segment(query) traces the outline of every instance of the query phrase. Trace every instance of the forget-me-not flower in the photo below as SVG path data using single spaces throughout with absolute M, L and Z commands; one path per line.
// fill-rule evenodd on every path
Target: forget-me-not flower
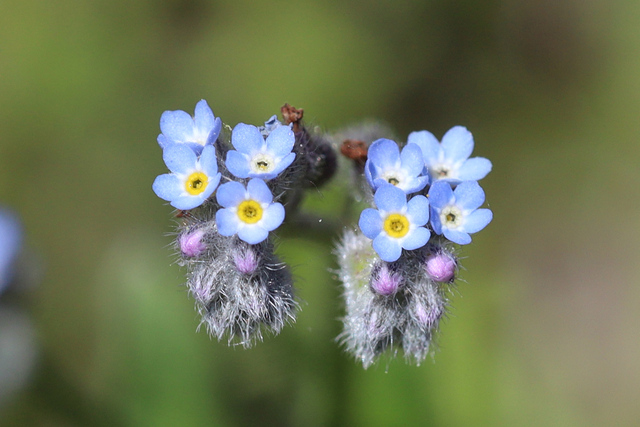
M 461 181 L 471 180 L 476 181 L 482 179 L 491 171 L 492 165 L 488 159 L 480 157 L 468 159 L 473 150 L 474 142 L 472 134 L 463 126 L 455 126 L 445 133 L 440 144 L 434 135 L 427 131 L 412 132 L 408 138 L 408 145 L 416 144 L 421 148 L 425 164 L 433 180 L 448 180 L 455 183 Z
M 254 178 L 249 181 L 246 188 L 240 183 L 233 181 L 221 185 L 216 194 L 217 201 L 224 208 L 216 211 L 216 221 L 219 234 L 226 236 L 231 236 L 237 234 L 240 239 L 250 244 L 256 244 L 262 242 L 268 237 L 268 233 L 279 227 L 284 220 L 285 212 L 283 205 L 279 203 L 272 203 L 273 199 L 271 191 L 263 180 Z
M 417 249 L 425 245 L 430 237 L 430 231 L 423 226 L 429 221 L 429 202 L 427 198 L 421 195 L 415 196 L 407 202 L 405 193 L 400 189 L 392 185 L 385 184 L 376 191 L 374 198 L 377 209 L 366 208 L 361 214 L 359 222 L 360 228 L 366 237 L 373 239 L 373 247 L 383 261 L 392 262 L 399 259 L 403 248 L 407 250 Z
M 484 191 L 476 181 L 463 181 L 453 190 L 447 181 L 436 181 L 429 190 L 429 196 L 431 211 L 431 222 L 434 232 L 445 237 L 452 242 L 460 244 L 469 244 L 472 240 L 469 234 L 482 230 L 492 219 L 492 212 L 488 209 L 477 209 L 484 203 L 485 197 Z
M 7 285 L 11 279 L 13 272 L 13 266 L 15 259 L 19 252 L 22 244 L 22 229 L 19 221 L 13 213 L 5 209 L 0 209 L 0 294 Z
M 227 153 L 226 166 L 233 175 L 239 178 L 260 178 L 266 180 L 273 179 L 293 162 L 295 155 L 292 151 L 295 141 L 295 136 L 290 126 L 276 126 L 265 139 L 258 128 L 254 126 L 240 123 L 232 130 L 231 142 L 236 150 L 231 150 Z
M 166 147 L 163 152 L 163 159 L 172 173 L 158 176 L 154 182 L 152 187 L 157 196 L 168 201 L 173 207 L 183 210 L 188 210 L 200 206 L 214 191 L 220 182 L 221 176 L 218 169 L 214 145 L 206 145 L 198 158 L 195 152 L 185 145 L 179 144 L 173 144 Z
M 214 144 L 220 134 L 222 123 L 220 118 L 216 118 L 205 100 L 201 100 L 196 104 L 194 117 L 182 110 L 170 111 L 166 111 L 161 115 L 160 126 L 162 132 L 158 137 L 157 141 L 164 150 L 168 145 L 175 144 L 184 144 L 188 146 L 197 154 L 201 153 L 204 146 Z
M 365 175 L 369 183 L 374 191 L 383 185 L 390 183 L 408 194 L 422 190 L 428 183 L 430 177 L 421 175 L 424 168 L 424 164 L 420 147 L 416 145 L 409 144 L 400 151 L 396 142 L 388 139 L 379 139 L 372 143 L 368 150 L 368 159 L 365 165 Z

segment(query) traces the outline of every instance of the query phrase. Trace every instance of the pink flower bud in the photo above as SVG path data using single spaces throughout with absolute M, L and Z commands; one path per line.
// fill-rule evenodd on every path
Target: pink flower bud
M 183 255 L 187 257 L 196 257 L 203 253 L 207 248 L 206 244 L 202 241 L 205 234 L 204 230 L 200 229 L 196 229 L 195 231 L 183 233 L 179 238 L 179 243 L 180 249 Z
M 258 265 L 258 260 L 256 255 L 253 250 L 248 248 L 244 251 L 238 251 L 234 256 L 234 262 L 238 271 L 244 274 L 251 274 L 257 269 Z
M 448 282 L 452 280 L 455 274 L 456 268 L 457 267 L 455 259 L 448 255 L 443 253 L 439 253 L 428 256 L 426 263 L 426 273 L 434 280 L 440 282 Z
M 393 294 L 397 291 L 399 286 L 402 281 L 402 275 L 395 273 L 391 273 L 386 265 L 381 267 L 375 279 L 371 282 L 371 286 L 374 291 L 379 294 L 387 296 Z

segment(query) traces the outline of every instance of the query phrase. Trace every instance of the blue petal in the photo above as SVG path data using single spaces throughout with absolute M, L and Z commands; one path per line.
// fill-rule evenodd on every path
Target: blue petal
M 429 230 L 424 227 L 418 227 L 411 232 L 402 242 L 402 248 L 409 250 L 414 250 L 422 247 L 426 245 L 429 240 L 431 234 Z
M 176 175 L 172 174 L 165 174 L 157 176 L 153 184 L 152 188 L 158 197 L 167 201 L 171 201 L 177 198 L 185 191 L 183 185 L 181 181 Z
M 216 194 L 216 197 L 219 204 L 225 208 L 235 207 L 239 205 L 242 201 L 246 199 L 246 194 L 245 187 L 238 182 L 232 181 L 220 185 Z
M 269 173 L 265 175 L 265 179 L 272 179 L 279 175 L 283 171 L 295 160 L 296 154 L 291 152 L 283 158 L 280 161 L 274 169 Z
M 442 181 L 435 181 L 431 186 L 428 193 L 429 197 L 429 202 L 432 207 L 437 208 L 441 208 L 449 204 L 453 201 L 453 192 L 450 185 L 446 182 Z
M 371 144 L 368 150 L 368 158 L 377 169 L 384 169 L 388 167 L 392 167 L 396 165 L 400 157 L 399 149 L 397 143 L 388 139 L 378 139 Z
M 221 209 L 216 212 L 216 221 L 218 233 L 223 236 L 231 236 L 237 233 L 239 225 L 239 221 L 238 217 L 236 213 L 232 212 L 228 209 Z
M 282 204 L 278 203 L 271 204 L 264 212 L 262 220 L 261 220 L 260 224 L 265 230 L 270 231 L 274 230 L 279 227 L 282 223 L 285 217 L 285 210 Z
M 380 211 L 389 212 L 398 212 L 402 210 L 406 207 L 406 194 L 400 189 L 390 184 L 387 184 L 380 187 L 376 192 L 374 196 L 374 200 L 377 207 Z
M 257 225 L 245 226 L 239 229 L 238 233 L 238 237 L 242 240 L 250 244 L 256 244 L 261 242 L 265 240 L 268 236 L 268 231 L 261 227 Z
M 474 143 L 472 134 L 463 126 L 455 126 L 445 133 L 442 140 L 442 146 L 446 158 L 454 162 L 467 159 L 473 151 Z
M 279 126 L 270 133 L 266 140 L 267 149 L 274 157 L 278 158 L 283 157 L 292 152 L 295 142 L 295 137 L 292 129 L 288 126 Z
M 444 228 L 443 231 L 446 238 L 452 242 L 459 244 L 467 244 L 471 243 L 471 238 L 469 234 L 462 231 L 455 230 Z
M 435 136 L 431 132 L 425 131 L 420 131 L 416 132 L 412 132 L 408 137 L 408 144 L 417 144 L 421 149 L 425 163 L 430 164 L 438 160 L 441 149 L 441 145 Z
M 201 100 L 196 104 L 194 118 L 195 127 L 201 131 L 205 131 L 208 133 L 214 126 L 215 122 L 215 118 L 213 113 L 211 109 L 205 100 Z
M 193 135 L 193 128 L 194 124 L 193 119 L 189 114 L 181 110 L 177 110 L 175 111 L 166 111 L 161 115 L 160 126 L 162 132 L 169 142 L 175 143 L 186 142 L 185 137 Z
M 239 178 L 245 178 L 249 177 L 250 172 L 249 161 L 246 155 L 234 150 L 231 150 L 227 152 L 226 162 L 225 163 L 228 170 L 235 176 Z
M 468 233 L 475 233 L 481 230 L 487 226 L 491 222 L 493 215 L 491 210 L 487 209 L 478 209 L 465 217 L 464 230 Z
M 421 177 L 416 177 L 412 179 L 407 180 L 403 185 L 397 187 L 402 189 L 406 194 L 410 194 L 422 190 L 429 182 L 429 176 L 419 176 Z
M 21 225 L 17 217 L 10 211 L 0 208 L 0 294 L 9 283 L 13 274 L 13 264 L 19 252 L 22 245 L 23 234 Z
M 180 144 L 171 144 L 163 149 L 163 158 L 166 165 L 172 172 L 181 174 L 188 173 L 194 169 L 197 159 L 196 154 L 187 146 Z
M 477 157 L 466 160 L 460 168 L 458 172 L 458 178 L 465 181 L 468 180 L 476 181 L 483 178 L 491 171 L 492 167 L 492 163 L 488 159 L 481 157 Z
M 359 226 L 365 236 L 371 239 L 376 238 L 382 231 L 383 222 L 379 212 L 377 210 L 368 208 L 363 210 L 360 216 L 359 222 Z
M 199 158 L 200 166 L 203 172 L 209 176 L 214 176 L 218 171 L 217 160 L 215 151 L 215 147 L 208 145 L 204 147 L 204 148 Z
M 485 193 L 476 181 L 464 181 L 458 185 L 454 191 L 456 201 L 455 204 L 465 210 L 475 210 L 485 202 Z
M 220 118 L 216 118 L 214 122 L 214 124 L 211 130 L 208 135 L 206 143 L 210 145 L 213 145 L 216 141 L 221 131 L 222 127 L 222 122 Z
M 209 198 L 210 195 L 214 192 L 218 185 L 221 179 L 221 173 L 218 173 L 212 176 L 208 176 L 209 181 L 206 190 L 203 192 L 206 194 L 205 198 Z
M 397 239 L 393 239 L 384 234 L 381 234 L 373 240 L 373 249 L 377 252 L 381 259 L 388 262 L 392 262 L 397 260 L 401 256 L 402 250 L 401 246 Z
M 421 148 L 415 144 L 411 144 L 404 147 L 400 155 L 402 167 L 407 173 L 410 176 L 418 176 L 422 171 L 424 167 L 424 163 Z
M 250 198 L 262 204 L 269 204 L 272 202 L 273 198 L 272 194 L 265 182 L 261 179 L 254 178 L 250 180 L 247 186 L 247 191 L 249 194 L 249 198 Z
M 264 143 L 264 139 L 257 127 L 239 122 L 232 131 L 232 136 L 231 138 L 233 146 L 240 152 L 248 155 L 252 155 L 256 151 L 260 150 Z
M 407 215 L 412 223 L 419 226 L 423 226 L 428 222 L 429 218 L 429 202 L 427 198 L 421 195 L 417 195 L 410 199 L 407 205 Z
M 160 147 L 163 149 L 170 143 L 167 139 L 164 134 L 159 134 L 157 138 L 157 141 Z
M 374 179 L 372 175 L 372 170 L 373 166 L 370 159 L 368 159 L 365 164 L 365 165 L 364 169 L 365 177 L 370 186 L 375 189 L 376 187 L 374 184 Z
M 435 209 L 431 203 L 430 212 L 430 222 L 433 230 L 436 234 L 441 235 L 442 235 L 442 225 L 440 219 L 440 209 Z
M 198 195 L 191 195 L 181 196 L 171 201 L 170 204 L 177 209 L 184 210 L 188 210 L 193 209 L 201 205 L 207 199 L 206 191 Z

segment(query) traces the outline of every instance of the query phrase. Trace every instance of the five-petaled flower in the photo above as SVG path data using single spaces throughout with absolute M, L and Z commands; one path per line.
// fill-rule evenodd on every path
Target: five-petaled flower
M 196 156 L 195 152 L 185 145 L 179 144 L 173 144 L 166 147 L 163 151 L 163 159 L 172 173 L 158 176 L 153 184 L 153 190 L 159 197 L 170 202 L 173 207 L 183 210 L 192 209 L 199 206 L 214 192 L 220 181 L 221 175 L 218 171 L 214 145 L 205 146 L 200 157 Z
M 420 147 L 413 144 L 409 144 L 400 151 L 396 142 L 388 139 L 379 139 L 372 143 L 368 151 L 368 159 L 365 165 L 365 176 L 374 191 L 383 185 L 390 183 L 408 194 L 422 190 L 428 183 L 430 177 L 421 175 L 424 168 L 424 164 Z
M 289 126 L 278 126 L 272 129 L 265 140 L 258 128 L 254 126 L 240 123 L 232 130 L 231 142 L 236 150 L 231 150 L 227 153 L 226 166 L 233 175 L 239 178 L 260 178 L 266 180 L 273 179 L 293 162 L 295 155 L 292 151 L 295 141 L 294 133 Z
M 254 178 L 249 181 L 246 189 L 241 183 L 233 181 L 221 185 L 216 194 L 217 201 L 224 208 L 216 211 L 216 221 L 219 234 L 226 236 L 231 236 L 237 234 L 240 239 L 250 244 L 256 244 L 262 242 L 268 237 L 268 233 L 279 227 L 284 220 L 285 212 L 283 205 L 279 203 L 272 203 L 273 199 L 271 191 L 263 180 Z
M 476 181 L 463 181 L 453 190 L 446 181 L 436 181 L 429 190 L 429 196 L 431 211 L 431 224 L 435 233 L 443 235 L 452 242 L 460 244 L 469 244 L 472 240 L 469 234 L 482 230 L 492 219 L 492 212 L 488 209 L 477 209 L 484 203 L 485 197 L 484 191 Z
M 405 193 L 401 189 L 386 183 L 375 192 L 374 199 L 377 209 L 366 208 L 361 214 L 359 222 L 360 228 L 366 237 L 373 239 L 373 247 L 383 261 L 392 262 L 399 259 L 403 249 L 410 250 L 418 249 L 426 244 L 430 237 L 430 231 L 423 226 L 429 221 L 429 200 L 425 197 L 420 195 L 412 197 L 407 204 Z
M 160 146 L 164 149 L 168 146 L 174 144 L 184 144 L 188 146 L 197 154 L 201 153 L 204 146 L 214 144 L 220 134 L 222 123 L 220 118 L 216 118 L 205 100 L 200 100 L 195 107 L 195 113 L 193 117 L 184 111 L 180 110 L 172 111 L 166 111 L 162 114 L 160 122 L 161 133 L 157 140 Z
M 427 131 L 412 132 L 408 138 L 408 146 L 415 143 L 421 148 L 425 164 L 433 180 L 447 180 L 453 183 L 469 180 L 477 181 L 483 178 L 491 171 L 492 165 L 488 159 L 480 157 L 470 158 L 474 145 L 473 135 L 463 126 L 455 126 L 445 133 L 440 144 L 434 135 Z

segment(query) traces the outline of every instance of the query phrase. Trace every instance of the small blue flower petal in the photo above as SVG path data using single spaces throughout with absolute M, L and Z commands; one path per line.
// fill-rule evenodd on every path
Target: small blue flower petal
M 221 120 L 215 117 L 205 100 L 200 100 L 195 107 L 195 113 L 193 117 L 181 110 L 171 111 L 165 111 L 162 115 L 160 121 L 161 134 L 158 137 L 158 143 L 164 149 L 170 145 L 175 144 L 184 145 L 193 150 L 196 154 L 200 154 L 204 146 L 215 142 L 221 130 L 222 124 Z
M 445 133 L 442 139 L 442 148 L 444 151 L 445 157 L 454 161 L 461 160 L 466 160 L 471 155 L 474 145 L 473 135 L 463 126 L 455 126 Z
M 432 163 L 438 160 L 439 155 L 441 148 L 439 141 L 432 133 L 425 130 L 426 131 L 418 131 L 410 133 L 408 137 L 408 145 L 413 143 L 419 146 L 422 152 L 424 161 L 428 164 Z
M 469 234 L 463 231 L 455 230 L 447 228 L 443 228 L 443 233 L 446 238 L 452 242 L 463 245 L 471 243 L 472 240 Z
M 269 148 L 269 151 L 276 157 L 283 157 L 291 153 L 295 143 L 295 136 L 292 130 L 289 126 L 280 126 L 271 131 L 265 142 Z
M 237 233 L 240 224 L 237 214 L 227 209 L 221 209 L 216 212 L 216 221 L 218 232 L 220 235 L 228 237 L 233 235 Z
M 188 147 L 184 145 L 173 144 L 166 147 L 163 152 L 163 159 L 168 168 L 175 173 L 183 174 L 188 173 L 193 169 L 197 159 L 196 154 Z
M 174 174 L 165 174 L 157 176 L 153 184 L 152 188 L 158 197 L 163 199 L 169 201 L 176 199 L 182 195 L 183 191 L 181 187 L 182 181 Z
M 381 217 L 379 211 L 374 209 L 369 208 L 363 210 L 360 216 L 359 222 L 359 226 L 365 236 L 371 239 L 376 238 L 382 231 L 382 226 L 383 222 Z
M 269 232 L 265 229 L 261 227 L 251 227 L 243 226 L 238 231 L 238 237 L 242 240 L 250 244 L 256 244 L 261 242 L 265 240 L 268 236 Z
M 296 154 L 292 152 L 282 158 L 272 171 L 271 173 L 257 175 L 260 177 L 266 179 L 273 179 L 286 169 L 295 160 Z
M 398 260 L 400 257 L 402 252 L 402 248 L 400 244 L 397 239 L 393 239 L 389 237 L 385 234 L 382 233 L 373 240 L 373 247 L 376 252 L 380 257 L 383 260 L 387 262 L 392 262 Z
M 466 216 L 465 221 L 465 231 L 469 233 L 475 233 L 485 228 L 491 221 L 493 217 L 492 211 L 488 209 L 478 209 L 471 213 Z
M 492 163 L 488 159 L 481 157 L 477 157 L 466 160 L 461 167 L 458 174 L 458 179 L 465 181 L 468 180 L 477 181 L 485 177 L 491 171 L 492 167 Z
M 387 184 L 380 187 L 376 192 L 374 196 L 374 201 L 378 209 L 385 212 L 401 212 L 406 206 L 406 194 L 401 190 L 391 184 Z
M 285 210 L 283 205 L 279 203 L 269 205 L 265 210 L 264 217 L 262 224 L 263 228 L 268 231 L 272 231 L 279 227 L 282 223 L 285 217 Z
M 385 169 L 391 167 L 395 167 L 399 161 L 400 155 L 397 143 L 388 139 L 378 139 L 371 144 L 368 151 L 368 158 L 377 170 Z
M 454 191 L 455 198 L 459 207 L 465 210 L 475 210 L 483 204 L 485 200 L 485 196 L 484 192 L 480 186 L 476 181 L 464 181 L 458 185 Z
M 225 163 L 228 170 L 235 176 L 239 178 L 248 178 L 250 173 L 248 156 L 239 152 L 234 150 L 229 150 L 227 154 L 226 162 Z
M 0 209 L 0 294 L 12 279 L 13 271 L 13 265 L 20 250 L 22 245 L 23 235 L 21 224 L 16 215 L 10 211 L 5 209 Z
M 411 222 L 419 226 L 425 225 L 428 221 L 430 212 L 428 199 L 424 196 L 418 195 L 411 198 L 407 204 L 407 216 L 410 217 Z
M 418 176 L 423 170 L 424 166 L 424 162 L 422 158 L 422 151 L 417 145 L 413 144 L 405 146 L 400 154 L 400 157 L 403 169 L 411 176 Z
M 402 248 L 409 250 L 414 250 L 422 247 L 428 243 L 431 234 L 429 230 L 424 227 L 418 227 L 411 232 L 407 236 L 402 242 Z
M 246 199 L 246 195 L 245 188 L 241 183 L 235 181 L 231 181 L 221 185 L 218 189 L 216 196 L 217 201 L 222 207 L 226 208 L 235 207 L 241 202 Z
M 251 195 L 252 199 L 262 204 L 269 204 L 272 202 L 273 198 L 271 191 L 263 180 L 255 178 L 249 181 L 247 185 L 247 192 Z
M 200 168 L 209 176 L 215 176 L 218 172 L 217 157 L 216 159 L 215 146 L 209 145 L 205 146 L 199 158 Z
M 232 132 L 232 144 L 237 151 L 244 154 L 251 155 L 260 150 L 263 145 L 266 145 L 265 141 L 257 127 L 239 122 L 234 128 Z
M 451 202 L 454 198 L 453 191 L 448 183 L 444 181 L 435 181 L 431 186 L 429 190 L 429 198 L 430 206 L 435 207 L 442 207 Z

